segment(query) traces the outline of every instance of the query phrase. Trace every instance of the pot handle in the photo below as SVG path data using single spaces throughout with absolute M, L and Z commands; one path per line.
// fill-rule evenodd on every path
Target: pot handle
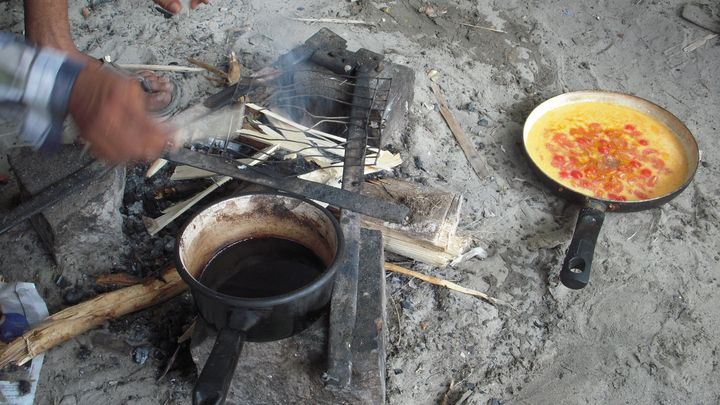
M 246 337 L 244 332 L 235 330 L 230 328 L 224 328 L 218 334 L 215 343 L 208 359 L 193 390 L 193 405 L 220 405 L 224 404 L 242 349 Z
M 605 206 L 587 206 L 580 210 L 573 237 L 565 257 L 560 276 L 561 281 L 567 288 L 574 289 L 582 289 L 589 283 L 591 267 L 596 242 L 604 220 L 605 212 Z

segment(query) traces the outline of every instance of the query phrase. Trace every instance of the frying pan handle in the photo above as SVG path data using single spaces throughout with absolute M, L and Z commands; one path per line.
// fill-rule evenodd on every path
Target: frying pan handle
M 242 349 L 245 339 L 245 333 L 230 328 L 226 328 L 221 330 L 217 336 L 214 346 L 206 363 L 193 390 L 193 405 L 220 405 L 224 404 Z
M 604 207 L 587 206 L 581 209 L 579 213 L 577 222 L 573 236 L 564 261 L 560 275 L 560 279 L 565 286 L 572 289 L 580 289 L 585 287 L 589 281 L 592 261 L 596 242 L 604 220 L 605 212 Z

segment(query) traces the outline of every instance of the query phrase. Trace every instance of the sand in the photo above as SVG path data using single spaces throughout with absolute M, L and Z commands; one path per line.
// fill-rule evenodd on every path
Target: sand
M 488 293 L 513 304 L 514 309 L 492 307 L 480 300 L 398 276 L 388 275 L 390 338 L 388 365 L 388 402 L 392 404 L 438 404 L 454 380 L 448 403 L 485 404 L 492 398 L 519 404 L 634 403 L 717 403 L 720 399 L 717 346 L 720 341 L 720 252 L 718 163 L 720 115 L 720 47 L 716 38 L 688 53 L 682 48 L 709 33 L 680 18 L 681 1 L 550 1 L 435 2 L 436 19 L 418 12 L 421 1 L 353 2 L 279 0 L 216 1 L 185 16 L 165 19 L 153 10 L 150 0 L 126 0 L 96 5 L 87 19 L 80 16 L 84 1 L 71 0 L 73 33 L 80 49 L 98 57 L 109 53 L 120 63 L 182 63 L 189 55 L 217 65 L 234 49 L 247 69 L 259 69 L 325 25 L 292 21 L 286 17 L 351 18 L 374 22 L 376 27 L 328 24 L 334 31 L 348 39 L 350 48 L 366 47 L 417 71 L 415 97 L 407 130 L 387 136 L 385 142 L 406 157 L 399 176 L 466 195 L 461 228 L 490 253 L 486 260 L 472 259 L 454 268 L 439 269 L 417 264 L 414 268 Z M 608 215 L 597 245 L 592 279 L 587 289 L 572 292 L 558 283 L 558 273 L 580 206 L 553 196 L 532 171 L 521 150 L 522 124 L 533 107 L 553 95 L 581 89 L 602 89 L 632 93 L 665 107 L 686 123 L 701 145 L 703 160 L 692 184 L 678 198 L 660 208 L 634 213 Z M 97 348 L 89 359 L 77 358 L 82 346 L 93 345 L 85 335 L 47 353 L 36 403 L 187 404 L 194 375 L 177 373 L 155 382 L 162 360 L 153 357 L 143 366 L 134 364 L 126 352 Z M 425 73 L 437 69 L 437 80 L 449 99 L 448 104 L 491 168 L 493 179 L 482 181 L 475 176 L 440 115 Z M 15 266 L 17 253 L 3 251 L 0 272 L 29 282 L 45 273 L 48 259 L 34 257 L 21 272 Z M 215 89 L 199 75 L 177 75 L 183 89 L 182 105 L 192 105 Z M 0 1 L 0 29 L 22 32 L 21 1 Z M 37 251 L 30 230 L 20 233 L 29 253 Z M 503 33 L 465 26 L 459 23 L 490 27 Z

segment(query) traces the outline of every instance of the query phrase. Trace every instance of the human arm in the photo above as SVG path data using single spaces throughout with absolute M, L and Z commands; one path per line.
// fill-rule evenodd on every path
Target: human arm
M 26 109 L 21 132 L 21 141 L 37 149 L 53 150 L 60 142 L 64 119 L 69 112 L 80 129 L 80 136 L 90 143 L 91 148 L 97 157 L 114 162 L 141 159 L 152 159 L 160 154 L 168 141 L 170 130 L 153 121 L 145 110 L 145 99 L 137 81 L 117 74 L 99 65 L 85 63 L 64 53 L 49 49 L 32 47 L 9 34 L 0 34 L 0 103 L 20 105 Z
M 74 57 L 79 57 L 81 54 L 77 50 L 71 37 L 68 14 L 68 0 L 24 0 L 25 35 L 27 40 L 37 45 L 44 47 L 48 47 L 60 50 Z

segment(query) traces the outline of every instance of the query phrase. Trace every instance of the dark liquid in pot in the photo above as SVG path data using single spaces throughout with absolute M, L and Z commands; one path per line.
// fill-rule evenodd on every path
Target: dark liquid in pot
M 271 237 L 245 240 L 230 245 L 218 252 L 204 268 L 200 278 L 201 283 L 223 294 L 244 298 L 259 298 L 275 296 L 291 292 L 311 283 L 322 274 L 326 267 L 320 258 L 311 250 L 298 243 L 284 239 Z

